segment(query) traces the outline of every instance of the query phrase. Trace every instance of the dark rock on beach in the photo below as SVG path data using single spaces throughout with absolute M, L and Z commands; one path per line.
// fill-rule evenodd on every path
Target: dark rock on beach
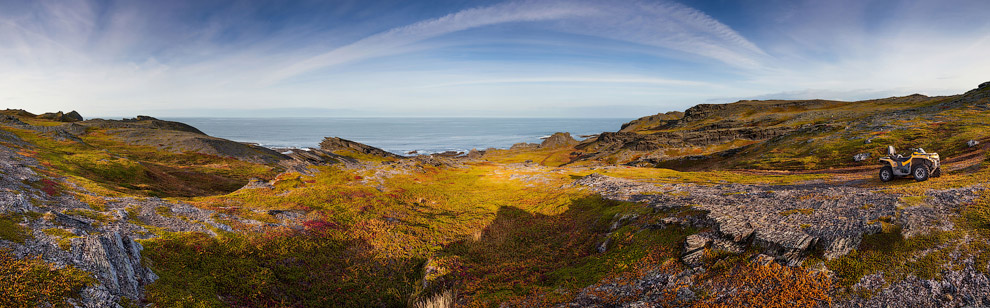
M 331 152 L 336 153 L 340 151 L 351 151 L 364 154 L 388 158 L 401 158 L 401 156 L 394 154 L 376 147 L 371 146 L 357 142 L 337 137 L 326 137 L 320 144 L 320 149 Z

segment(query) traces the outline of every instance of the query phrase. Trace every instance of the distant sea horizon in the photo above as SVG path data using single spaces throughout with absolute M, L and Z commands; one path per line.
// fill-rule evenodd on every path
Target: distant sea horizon
M 191 125 L 211 136 L 242 142 L 254 143 L 271 148 L 317 148 L 324 137 L 338 137 L 374 146 L 396 154 L 405 155 L 410 153 L 427 154 L 449 151 L 465 152 L 474 149 L 483 150 L 489 148 L 504 149 L 521 142 L 540 143 L 542 138 L 557 132 L 567 132 L 580 141 L 583 136 L 618 131 L 623 123 L 633 120 L 629 118 L 537 118 L 413 117 L 290 117 L 264 118 L 232 117 L 161 117 L 162 120 L 177 121 Z

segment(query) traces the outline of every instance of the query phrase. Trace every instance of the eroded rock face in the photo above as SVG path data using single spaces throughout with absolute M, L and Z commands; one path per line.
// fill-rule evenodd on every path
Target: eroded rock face
M 152 271 L 141 264 L 141 254 L 142 246 L 129 237 L 118 232 L 111 232 L 86 237 L 77 257 L 78 263 L 89 265 L 84 267 L 93 273 L 113 295 L 123 296 L 136 300 L 140 299 L 143 292 L 143 287 L 159 278 Z

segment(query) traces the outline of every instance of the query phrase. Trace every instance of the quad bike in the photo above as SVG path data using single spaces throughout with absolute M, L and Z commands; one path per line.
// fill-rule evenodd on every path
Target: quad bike
M 888 146 L 888 156 L 879 159 L 882 166 L 879 174 L 880 180 L 884 182 L 888 182 L 896 177 L 904 177 L 911 176 L 917 181 L 924 181 L 931 177 L 941 177 L 941 170 L 940 159 L 938 153 L 926 153 L 922 148 L 913 149 L 912 153 L 909 158 L 896 153 L 893 146 Z

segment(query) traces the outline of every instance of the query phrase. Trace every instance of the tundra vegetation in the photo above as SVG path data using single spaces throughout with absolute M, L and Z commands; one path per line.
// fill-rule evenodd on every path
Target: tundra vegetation
M 917 280 L 943 281 L 943 276 L 969 268 L 986 276 L 990 259 L 990 194 L 983 186 L 990 170 L 986 148 L 966 146 L 970 139 L 986 144 L 990 131 L 989 86 L 960 95 L 945 97 L 912 96 L 861 102 L 805 101 L 771 101 L 697 106 L 684 113 L 661 114 L 629 122 L 621 131 L 558 146 L 493 150 L 471 157 L 385 157 L 353 150 L 324 151 L 335 160 L 314 164 L 289 156 L 270 162 L 149 145 L 120 138 L 114 126 L 83 124 L 70 138 L 43 128 L 69 125 L 7 110 L 0 145 L 11 152 L 5 161 L 35 161 L 20 187 L 25 203 L 17 210 L 5 203 L 0 220 L 0 307 L 27 307 L 42 303 L 60 308 L 91 300 L 81 290 L 108 283 L 41 246 L 48 245 L 68 254 L 84 251 L 97 233 L 122 232 L 142 245 L 141 263 L 157 275 L 136 297 L 110 292 L 115 302 L 127 305 L 153 304 L 157 307 L 306 307 L 317 306 L 384 307 L 609 305 L 641 302 L 653 306 L 731 307 L 799 307 L 850 306 L 877 298 L 882 290 Z M 866 223 L 871 227 L 848 252 L 832 256 L 813 244 L 795 258 L 782 256 L 752 240 L 739 249 L 719 248 L 725 240 L 715 237 L 694 248 L 696 240 L 724 233 L 717 223 L 694 204 L 655 204 L 650 197 L 677 198 L 692 196 L 692 187 L 728 187 L 736 190 L 704 197 L 729 198 L 801 185 L 853 187 L 887 195 L 892 214 Z M 873 160 L 889 145 L 937 150 L 945 160 L 944 176 L 924 182 L 906 180 L 880 183 Z M 637 184 L 621 198 L 608 197 L 577 182 L 593 174 Z M 796 205 L 766 218 L 785 221 L 818 215 L 816 208 Z M 908 218 L 927 212 L 945 223 L 927 228 Z M 801 197 L 809 204 L 825 204 L 836 197 L 824 194 Z M 854 206 L 863 211 L 883 210 L 885 205 L 870 201 Z M 936 299 L 943 303 L 980 303 L 961 296 Z M 871 153 L 869 162 L 852 162 L 853 154 Z M 817 227 L 810 223 L 801 223 L 802 231 Z M 157 138 L 155 129 L 147 130 L 148 139 Z

